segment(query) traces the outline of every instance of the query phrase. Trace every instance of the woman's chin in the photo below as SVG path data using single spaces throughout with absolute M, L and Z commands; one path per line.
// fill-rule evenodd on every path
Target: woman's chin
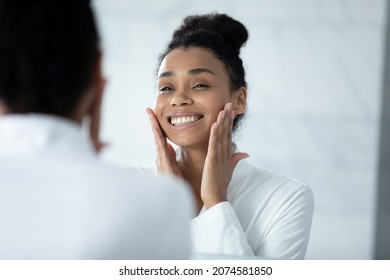
M 183 148 L 187 148 L 204 147 L 204 143 L 208 143 L 208 141 L 201 141 L 201 139 L 194 139 L 194 137 L 168 137 L 169 140 L 174 144 L 178 146 Z M 207 148 L 207 145 L 206 146 Z

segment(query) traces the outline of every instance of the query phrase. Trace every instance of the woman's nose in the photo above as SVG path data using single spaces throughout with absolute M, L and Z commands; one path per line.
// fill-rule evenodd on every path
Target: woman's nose
M 194 102 L 193 101 L 185 92 L 181 92 L 176 94 L 175 94 L 172 99 L 170 103 L 170 105 L 175 106 L 181 106 L 190 105 Z

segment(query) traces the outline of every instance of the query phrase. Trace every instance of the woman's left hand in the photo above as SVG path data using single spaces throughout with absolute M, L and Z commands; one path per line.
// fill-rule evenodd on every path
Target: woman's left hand
M 235 113 L 232 109 L 232 104 L 229 102 L 219 114 L 217 120 L 211 127 L 208 150 L 203 171 L 201 186 L 201 197 L 206 209 L 208 209 L 221 202 L 227 200 L 227 188 L 230 182 L 234 170 L 239 160 L 249 157 L 248 153 L 234 153 L 233 155 L 231 150 L 232 144 L 232 130 Z

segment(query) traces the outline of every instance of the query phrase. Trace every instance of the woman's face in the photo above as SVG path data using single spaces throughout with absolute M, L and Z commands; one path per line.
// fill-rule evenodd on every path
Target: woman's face
M 224 108 L 225 104 L 232 101 L 232 95 L 229 84 L 229 76 L 222 62 L 206 49 L 195 47 L 188 48 L 178 48 L 173 50 L 164 58 L 158 72 L 157 89 L 157 95 L 154 107 L 154 111 L 164 132 L 171 141 L 177 145 L 182 147 L 200 145 L 207 147 L 211 126 L 215 122 L 220 111 Z

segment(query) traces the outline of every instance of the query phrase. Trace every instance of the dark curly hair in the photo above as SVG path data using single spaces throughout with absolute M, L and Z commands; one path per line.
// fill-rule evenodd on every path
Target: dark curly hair
M 225 14 L 211 13 L 210 14 L 189 16 L 184 19 L 182 25 L 174 31 L 172 38 L 168 45 L 166 50 L 159 56 L 158 65 L 160 66 L 164 58 L 174 49 L 182 47 L 186 48 L 191 46 L 204 48 L 212 52 L 224 65 L 228 73 L 230 81 L 230 86 L 232 90 L 237 90 L 242 87 L 246 87 L 245 72 L 242 61 L 240 57 L 240 49 L 246 42 L 248 38 L 248 32 L 243 24 Z M 244 114 L 240 114 L 234 119 L 233 129 L 236 130 L 238 128 Z
M 27 0 L 23 1 L 7 0 L 0 0 L 0 99 L 5 105 L 10 113 L 28 113 L 32 112 L 58 115 L 68 117 L 72 115 L 76 105 L 89 86 L 98 60 L 99 48 L 99 38 L 89 0 Z

